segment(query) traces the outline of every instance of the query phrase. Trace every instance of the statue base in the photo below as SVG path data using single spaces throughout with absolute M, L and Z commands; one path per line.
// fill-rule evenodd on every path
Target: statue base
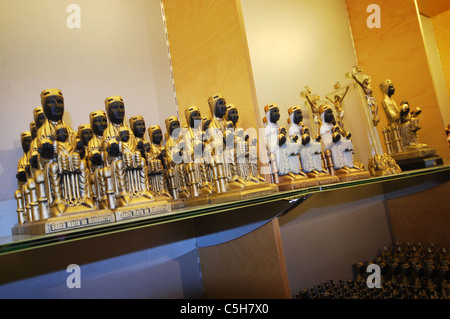
M 156 200 L 152 201 L 142 201 L 141 203 L 137 203 L 132 205 L 129 205 L 124 207 L 120 207 L 114 210 L 115 216 L 117 221 L 127 220 L 135 218 L 146 217 L 162 213 L 171 211 L 171 204 L 166 200 Z
M 306 173 L 309 178 L 318 180 L 317 181 L 319 186 L 328 184 L 337 183 L 340 181 L 338 176 L 332 175 L 331 175 L 325 172 L 309 172 L 311 173 Z
M 210 200 L 211 204 L 228 202 L 230 201 L 245 200 L 258 197 L 270 195 L 276 193 L 279 189 L 276 184 L 261 183 L 251 186 L 245 187 L 241 189 L 235 189 L 227 191 L 223 193 L 215 193 L 208 195 Z
M 440 156 L 436 155 L 436 150 L 432 148 L 420 148 L 418 149 L 414 149 L 392 154 L 390 154 L 392 158 L 396 161 L 400 168 L 405 171 L 425 168 L 443 165 L 443 160 Z
M 12 235 L 30 235 L 47 234 L 94 226 L 108 224 L 115 222 L 115 213 L 109 210 L 96 211 L 66 214 L 56 217 L 52 217 L 45 220 L 27 223 L 20 225 L 15 225 L 12 230 Z
M 182 208 L 186 206 L 185 200 L 181 199 L 173 199 L 172 197 L 166 196 L 155 196 L 155 200 L 158 201 L 166 201 L 170 204 L 171 208 L 171 210 Z
M 335 171 L 335 175 L 338 177 L 340 182 L 344 182 L 358 180 L 365 179 L 371 177 L 369 172 L 360 170 L 358 169 L 350 169 L 349 171 L 344 169 L 339 169 Z
M 288 190 L 292 190 L 306 188 L 308 187 L 319 186 L 319 180 L 316 178 L 312 178 L 308 177 L 305 173 L 305 176 L 301 175 L 297 175 L 291 174 L 293 175 L 289 175 L 281 176 L 279 178 L 279 183 L 277 183 L 278 187 L 280 191 Z

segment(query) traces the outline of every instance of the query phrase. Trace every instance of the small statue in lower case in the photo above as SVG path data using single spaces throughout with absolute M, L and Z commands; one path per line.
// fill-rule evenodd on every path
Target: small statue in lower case
M 65 213 L 83 211 L 95 208 L 94 204 L 90 196 L 89 191 L 87 167 L 83 159 L 85 149 L 83 143 L 77 138 L 77 134 L 63 121 L 64 109 L 64 99 L 61 91 L 57 89 L 48 89 L 41 92 L 41 103 L 46 119 L 37 132 L 37 144 L 39 152 L 39 171 L 36 171 L 35 179 L 36 183 L 43 184 L 48 182 L 47 197 L 48 195 L 50 206 L 50 217 L 55 217 Z
M 150 146 L 148 151 L 146 152 L 146 156 L 148 168 L 148 172 L 150 188 L 154 194 L 158 197 L 163 197 L 168 199 L 172 198 L 168 190 L 168 183 L 165 172 L 168 166 L 166 160 L 165 149 L 163 143 L 163 134 L 160 125 L 153 125 L 148 128 L 148 134 L 150 142 Z

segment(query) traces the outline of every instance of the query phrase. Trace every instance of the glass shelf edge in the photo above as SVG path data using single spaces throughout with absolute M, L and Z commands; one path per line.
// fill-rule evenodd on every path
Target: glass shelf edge
M 0 245 L 0 255 L 23 251 L 36 248 L 40 248 L 52 245 L 116 233 L 140 228 L 147 227 L 199 217 L 263 204 L 276 201 L 285 200 L 290 201 L 312 195 L 312 194 L 336 190 L 341 190 L 360 186 L 387 182 L 450 171 L 450 165 L 444 165 L 435 167 L 411 171 L 406 171 L 399 174 L 367 178 L 362 180 L 358 180 L 305 188 L 295 190 L 281 191 L 273 194 L 246 200 L 242 200 L 211 205 L 196 206 L 192 207 L 177 209 L 166 213 L 124 221 L 115 222 L 111 224 L 89 227 L 70 231 L 44 235 L 13 235 L 5 238 L 11 237 L 11 241 Z M 15 242 L 12 237 L 16 237 Z

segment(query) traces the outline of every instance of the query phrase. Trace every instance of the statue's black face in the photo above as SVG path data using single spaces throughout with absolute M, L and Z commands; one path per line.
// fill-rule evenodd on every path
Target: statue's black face
M 62 120 L 64 112 L 64 104 L 63 97 L 59 96 L 48 96 L 45 100 L 43 107 L 44 112 L 47 119 L 54 122 L 58 122 Z
M 92 119 L 91 124 L 93 131 L 97 136 L 102 136 L 104 131 L 107 127 L 107 120 L 106 116 L 100 115 L 101 116 L 97 116 Z
M 138 120 L 133 123 L 133 127 L 132 129 L 135 136 L 141 138 L 143 137 L 146 131 L 145 121 L 143 120 Z
M 295 110 L 293 114 L 293 120 L 294 124 L 298 125 L 303 119 L 303 115 L 301 110 Z
M 221 98 L 219 99 L 218 99 L 214 108 L 214 115 L 218 118 L 222 118 L 225 116 L 226 112 L 226 103 L 225 99 Z
M 201 127 L 201 121 L 202 123 L 201 114 L 198 110 L 195 110 L 191 112 L 190 117 L 190 122 L 189 124 L 191 128 L 200 127 Z
M 333 113 L 331 109 L 328 109 L 325 111 L 324 120 L 326 123 L 330 123 L 334 125 L 336 124 L 335 118 Z
M 31 144 L 32 140 L 32 136 L 27 136 L 23 138 L 22 137 L 21 145 L 22 143 L 22 148 L 25 154 L 26 153 L 29 151 Z
M 172 134 L 177 128 L 179 133 L 180 125 L 180 124 L 178 120 L 177 120 L 175 121 L 170 122 L 169 127 L 169 135 L 173 136 L 172 135 Z
M 124 131 L 120 131 L 119 136 L 120 140 L 123 142 L 128 142 L 129 138 L 130 138 L 130 134 L 129 134 L 128 130 L 122 130 Z
M 388 88 L 388 92 L 387 92 L 389 97 L 391 96 L 395 93 L 395 89 L 393 84 L 391 83 Z
M 56 133 L 56 140 L 60 142 L 66 142 L 68 139 L 69 133 L 68 135 L 68 130 L 65 128 L 61 128 L 57 130 L 56 129 L 55 135 Z
M 92 138 L 94 134 L 93 129 L 88 128 L 84 128 L 80 133 L 80 138 L 84 145 L 87 146 L 89 142 Z
M 124 118 L 125 114 L 125 108 L 123 102 L 116 101 L 118 102 L 115 102 L 111 103 L 108 109 L 108 117 L 111 122 L 115 124 L 119 124 L 123 123 Z
M 227 116 L 227 120 L 231 121 L 235 126 L 239 119 L 239 117 L 238 110 L 234 108 L 229 110 L 228 109 Z
M 273 123 L 277 123 L 279 121 L 280 117 L 279 108 L 277 107 L 275 107 L 270 110 L 270 122 Z
M 46 118 L 45 114 L 43 113 L 44 112 L 40 113 L 36 116 L 35 121 L 36 127 L 37 129 L 41 127 L 44 123 Z
M 156 129 L 152 134 L 152 143 L 159 145 L 162 141 L 163 136 L 162 131 L 161 129 Z

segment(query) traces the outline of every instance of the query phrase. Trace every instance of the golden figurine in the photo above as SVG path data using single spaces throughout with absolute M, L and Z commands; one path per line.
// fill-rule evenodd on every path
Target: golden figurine
M 265 143 L 272 171 L 271 173 L 276 176 L 275 179 L 278 183 L 279 190 L 283 190 L 301 188 L 319 185 L 316 179 L 309 178 L 301 169 L 300 159 L 298 153 L 297 141 L 298 137 L 291 141 L 287 139 L 286 133 L 280 132 L 280 128 L 278 124 L 280 117 L 279 109 L 276 103 L 265 105 L 264 109 L 267 122 L 265 129 Z
M 39 175 L 44 174 L 44 181 L 38 180 L 46 183 L 47 193 L 50 199 L 50 213 L 51 217 L 56 217 L 66 213 L 78 212 L 95 209 L 94 203 L 90 198 L 86 163 L 82 158 L 83 145 L 77 138 L 76 132 L 68 125 L 63 121 L 64 109 L 64 99 L 61 91 L 57 89 L 48 89 L 41 92 L 41 102 L 46 119 L 37 132 L 37 143 L 40 155 L 41 165 L 43 169 Z
M 17 168 L 17 172 L 16 176 L 18 183 L 18 188 L 15 193 L 15 197 L 17 201 L 17 208 L 18 220 L 19 226 L 29 221 L 33 221 L 33 219 L 39 219 L 39 213 L 37 205 L 37 200 L 35 194 L 31 193 L 30 192 L 27 184 L 29 176 L 29 166 L 28 153 L 31 145 L 32 139 L 32 135 L 30 131 L 26 131 L 21 133 L 21 144 L 23 152 L 23 156 L 19 159 Z
M 202 119 L 200 111 L 197 106 L 192 106 L 185 109 L 185 115 L 187 127 L 183 136 L 187 163 L 186 167 L 187 177 L 187 181 L 190 191 L 190 198 L 197 197 L 204 195 L 208 195 L 212 193 L 215 188 L 208 178 L 205 160 L 203 155 L 204 153 L 206 136 L 202 128 Z
M 414 169 L 437 165 L 442 165 L 442 158 L 436 155 L 436 150 L 427 146 L 427 145 L 419 142 L 418 137 L 418 132 L 421 128 L 419 124 L 418 116 L 421 112 L 420 108 L 411 109 L 408 101 L 404 100 L 398 105 L 392 96 L 395 94 L 395 88 L 391 80 L 387 79 L 380 84 L 380 89 L 383 95 L 382 104 L 389 125 L 383 129 L 383 134 L 388 154 L 395 160 L 402 169 Z
M 144 159 L 138 150 L 136 138 L 130 128 L 124 123 L 125 107 L 122 97 L 118 96 L 111 96 L 105 99 L 105 107 L 109 122 L 103 134 L 103 149 L 107 152 L 106 165 L 110 170 L 109 174 L 114 182 L 114 188 L 118 207 L 124 207 L 130 205 L 145 203 L 150 203 L 154 201 L 154 197 L 148 189 L 147 174 L 147 167 Z
M 208 103 L 212 119 L 208 131 L 208 142 L 212 153 L 210 163 L 215 189 L 215 194 L 211 197 L 213 202 L 217 202 L 238 199 L 243 199 L 270 194 L 278 190 L 276 185 L 245 178 L 245 176 L 240 176 L 236 155 L 237 154 L 246 156 L 245 149 L 236 150 L 236 138 L 245 138 L 244 130 L 238 129 L 238 137 L 234 128 L 235 124 L 226 118 L 227 108 L 226 101 L 222 94 L 218 93 L 213 95 L 208 98 Z
M 89 141 L 86 148 L 86 156 L 90 174 L 91 187 L 93 191 L 93 196 L 99 208 L 102 209 L 108 208 L 113 209 L 117 208 L 115 199 L 114 190 L 111 179 L 109 178 L 108 171 L 105 169 L 106 153 L 103 149 L 103 135 L 108 123 L 105 111 L 101 110 L 90 112 L 89 116 L 91 128 L 94 134 Z
M 166 152 L 163 141 L 163 134 L 160 125 L 153 125 L 148 128 L 149 144 L 149 148 L 146 154 L 148 169 L 148 173 L 149 185 L 156 199 L 160 199 L 167 200 L 170 204 L 172 208 L 180 208 L 185 206 L 184 200 L 178 199 L 174 199 L 169 192 L 169 182 L 167 178 L 167 171 L 168 165 L 166 157 Z
M 166 173 L 169 187 L 170 194 L 175 200 L 188 198 L 190 194 L 187 183 L 185 164 L 186 161 L 183 142 L 183 137 L 181 133 L 180 123 L 177 116 L 171 116 L 165 120 L 166 131 L 165 156 L 165 160 L 167 164 L 167 169 Z

